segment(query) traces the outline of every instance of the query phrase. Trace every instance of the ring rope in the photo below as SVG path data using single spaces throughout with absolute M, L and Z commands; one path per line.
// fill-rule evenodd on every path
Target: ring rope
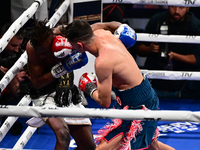
M 170 71 L 154 70 L 149 70 L 141 69 L 140 71 L 145 75 L 146 75 L 148 79 L 158 79 L 173 80 L 195 80 L 199 81 L 200 79 L 200 72 L 195 72 L 179 71 Z
M 15 122 L 19 117 L 8 117 L 4 122 L 1 127 L 0 130 L 0 142 L 1 142 L 7 133 L 8 132 Z M 30 96 L 26 95 L 20 100 L 20 102 L 16 105 L 19 106 L 28 106 L 30 104 L 31 100 Z
M 24 67 L 27 63 L 28 56 L 27 55 L 26 50 L 15 63 L 6 73 L 3 77 L 0 82 L 0 88 L 1 92 L 5 89 L 10 82 L 15 76 L 19 71 L 20 69 Z
M 127 120 L 141 120 L 150 121 L 154 120 L 159 121 L 177 121 L 200 122 L 200 111 L 193 111 L 195 112 L 189 111 L 176 111 L 154 110 L 124 110 L 114 109 L 84 108 L 85 109 L 77 108 L 68 108 L 44 106 L 43 107 L 33 106 L 23 106 L 1 105 L 0 112 L 1 115 L 9 116 L 30 117 L 40 117 L 38 118 L 45 117 L 70 117 L 74 118 L 75 117 L 82 118 L 103 119 L 111 119 L 115 118 Z
M 60 6 L 58 10 L 56 10 L 56 11 L 53 15 L 49 20 L 49 21 L 46 25 L 46 26 L 50 26 L 48 27 L 53 28 L 63 15 L 66 11 L 70 4 L 70 0 L 65 0 Z
M 199 44 L 200 42 L 200 36 L 192 35 L 169 35 L 155 34 L 141 33 L 137 33 L 137 41 L 154 42 L 159 42 L 176 43 L 188 43 Z
M 200 1 L 196 0 L 175 0 L 177 1 L 173 0 L 102 0 L 103 3 L 118 3 L 133 4 L 151 5 L 169 5 L 176 6 L 191 7 L 196 7 L 200 6 Z
M 16 143 L 13 148 L 13 150 L 22 150 L 23 148 L 32 136 L 37 129 L 38 128 L 36 128 L 29 126 L 28 126 L 19 139 Z
M 0 40 L 0 53 L 2 52 L 12 38 L 26 22 L 35 14 L 39 6 L 39 2 L 41 7 L 41 5 L 42 5 L 44 1 L 47 1 L 45 0 L 37 0 L 37 2 L 33 2 L 31 6 L 25 11 L 20 16 L 17 20 L 15 20 L 6 32 L 2 37 Z

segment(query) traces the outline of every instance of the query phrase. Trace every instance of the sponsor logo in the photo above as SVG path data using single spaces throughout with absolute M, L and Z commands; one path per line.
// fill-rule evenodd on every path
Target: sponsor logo
M 145 118 L 142 120 L 149 121 L 160 121 L 162 119 L 160 118 Z
M 190 77 L 188 78 L 192 77 L 192 73 L 182 73 L 182 77 Z
M 30 131 L 26 136 L 27 139 L 30 139 L 33 133 L 33 132 Z
M 18 73 L 20 69 L 19 67 L 15 67 L 12 71 L 13 75 L 14 75 Z
M 2 90 L 3 90 L 5 86 L 4 84 L 0 84 L 1 91 Z
M 53 110 L 58 110 L 58 108 L 56 107 L 48 107 L 44 106 L 46 107 L 42 107 L 42 109 L 46 109 Z
M 8 38 L 7 41 L 8 42 L 12 39 Z
M 30 18 L 30 15 L 29 14 L 25 17 Z
M 11 77 L 7 76 L 4 78 L 7 79 L 8 82 L 10 82 L 10 78 Z
M 184 0 L 185 4 L 187 5 L 191 4 L 194 5 L 196 1 L 197 0 Z
M 72 48 L 72 46 L 68 41 L 67 39 L 63 38 L 58 38 L 58 40 L 55 44 L 55 46 L 58 46 L 56 47 L 60 46 L 66 46 L 67 49 L 68 48 Z M 64 47 L 62 47 L 64 48 L 66 48 Z
M 25 142 L 23 141 L 20 143 L 21 147 L 24 147 L 25 146 Z
M 123 2 L 123 0 L 113 0 L 114 3 L 121 2 Z
M 6 120 L 5 125 L 8 129 L 10 126 L 11 126 L 9 122 L 7 121 Z
M 14 28 L 13 33 L 16 33 L 16 29 L 15 30 Z
M 159 73 L 152 73 L 149 75 L 154 76 L 165 77 L 165 73 L 163 72 L 164 73 L 160 72 L 161 73 L 157 72 Z
M 156 38 L 160 35 L 158 34 L 149 34 L 149 37 L 154 37 Z
M 59 16 L 60 16 L 62 15 L 58 12 L 55 13 Z
M 164 133 L 168 132 L 181 133 L 189 131 L 193 131 L 198 130 L 198 126 L 200 123 L 194 122 L 175 122 L 175 123 L 160 125 L 159 124 L 158 128 L 160 132 L 166 132 Z
M 135 32 L 132 28 L 128 27 L 125 26 L 124 29 L 125 34 L 135 40 L 136 36 L 135 38 Z
M 0 108 L 8 108 L 7 105 L 0 105 Z
M 196 37 L 196 35 L 187 35 L 186 38 L 190 38 L 195 39 Z
M 159 4 L 168 4 L 168 0 L 140 0 L 140 3 L 146 3 Z
M 0 130 L 0 137 L 3 137 L 3 134 Z
M 66 65 L 69 69 L 75 65 L 76 64 L 82 61 L 81 57 L 82 59 L 82 54 L 81 53 L 77 53 L 71 56 L 67 59 L 65 61 Z

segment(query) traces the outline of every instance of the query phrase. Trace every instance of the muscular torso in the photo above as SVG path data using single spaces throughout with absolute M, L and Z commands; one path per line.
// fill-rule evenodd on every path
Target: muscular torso
M 142 82 L 143 78 L 143 77 L 134 59 L 124 46 L 119 39 L 115 37 L 108 31 L 100 30 L 96 30 L 95 33 L 97 41 L 101 41 L 96 43 L 100 47 L 101 47 L 99 50 L 99 54 L 96 59 L 95 64 L 95 68 L 99 68 L 98 64 L 99 65 L 105 65 L 105 73 L 107 72 L 106 70 L 111 73 L 106 74 L 108 75 L 111 74 L 112 78 L 112 85 L 116 88 L 121 90 L 128 89 L 134 87 L 138 85 Z M 97 71 L 97 77 L 99 73 L 100 74 L 102 74 Z M 103 61 L 105 62 L 103 64 L 102 60 Z M 100 39 L 102 40 L 97 40 Z

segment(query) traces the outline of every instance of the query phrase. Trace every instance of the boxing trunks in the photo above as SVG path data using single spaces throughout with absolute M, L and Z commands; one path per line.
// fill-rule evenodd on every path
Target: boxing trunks
M 45 107 L 43 106 L 50 107 L 59 107 L 78 108 L 85 108 L 82 104 L 83 99 L 85 98 L 81 91 L 73 84 L 74 76 L 73 72 L 70 72 L 60 78 L 59 79 L 59 80 L 54 82 L 46 87 L 39 90 L 34 90 L 34 93 L 32 89 L 32 91 L 30 95 L 32 99 L 33 105 L 34 106 L 38 106 Z M 74 125 L 91 125 L 91 122 L 89 118 L 69 118 L 67 117 L 63 119 L 65 120 L 67 124 Z M 48 118 L 36 118 L 34 117 L 30 119 L 27 122 L 28 125 L 34 127 L 39 127 L 43 126 Z
M 122 145 L 121 149 L 135 149 L 148 148 L 148 147 L 151 143 L 153 141 L 158 137 L 159 132 L 157 126 L 157 121 L 150 121 L 132 120 L 112 119 L 113 123 L 109 123 L 103 127 L 103 128 L 98 131 L 99 134 L 96 139 L 96 143 L 102 140 L 103 139 L 108 143 L 114 139 L 117 136 L 121 134 L 123 137 L 123 142 L 120 144 Z M 144 77 L 144 79 L 141 84 L 133 88 L 121 91 L 114 88 L 114 91 L 116 95 L 117 103 L 115 104 L 115 108 L 118 109 L 130 109 L 134 110 L 139 109 L 143 109 L 158 110 L 159 100 L 154 90 L 151 86 L 150 83 L 147 78 Z

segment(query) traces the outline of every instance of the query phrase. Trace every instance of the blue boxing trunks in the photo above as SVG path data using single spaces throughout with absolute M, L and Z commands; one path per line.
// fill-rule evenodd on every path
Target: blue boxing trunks
M 106 125 L 101 129 L 98 131 L 99 135 L 97 136 L 96 143 L 97 143 L 103 139 L 108 143 L 114 139 L 116 137 L 121 134 L 123 137 L 123 143 L 121 143 L 122 147 L 119 149 L 143 149 L 148 148 L 148 147 L 151 143 L 153 141 L 157 138 L 159 133 L 157 127 L 157 121 L 150 121 L 132 120 L 112 119 L 113 122 Z M 154 90 L 151 86 L 149 81 L 145 76 L 144 79 L 141 84 L 133 88 L 121 91 L 114 88 L 114 91 L 116 95 L 117 102 L 115 105 L 115 109 L 130 109 L 134 110 L 139 109 L 144 109 L 157 110 L 159 105 L 159 100 Z

